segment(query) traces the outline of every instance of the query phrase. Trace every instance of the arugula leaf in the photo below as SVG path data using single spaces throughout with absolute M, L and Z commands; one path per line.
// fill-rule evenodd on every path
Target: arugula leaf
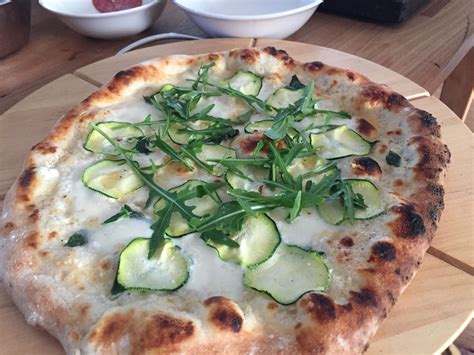
M 117 214 L 116 214 L 105 220 L 102 224 L 107 224 L 118 221 L 125 218 L 132 218 L 139 219 L 144 218 L 144 216 L 141 212 L 135 211 L 127 205 L 124 205 Z
M 216 65 L 215 61 L 212 61 L 205 65 L 201 65 L 201 66 L 198 72 L 198 76 L 192 87 L 195 91 L 198 87 L 199 83 L 205 84 L 206 86 L 208 82 L 209 70 Z
M 297 194 L 295 198 L 293 206 L 291 210 L 290 209 L 290 214 L 288 219 L 288 223 L 292 223 L 299 215 L 301 211 L 302 197 L 302 192 L 300 189 Z
M 290 83 L 287 87 L 292 90 L 297 90 L 305 87 L 305 85 L 301 83 L 297 76 L 295 75 L 293 75 L 291 79 Z
M 86 236 L 83 232 L 76 232 L 71 235 L 68 240 L 64 245 L 65 246 L 70 247 L 74 247 L 81 246 L 88 243 L 88 240 Z
M 185 161 L 180 154 L 177 153 L 173 148 L 160 138 L 156 136 L 152 143 L 154 146 L 160 149 L 167 155 L 171 157 L 171 158 L 180 162 L 190 171 L 194 171 L 194 168 Z
M 239 243 L 238 243 L 229 237 L 221 231 L 217 230 L 211 230 L 209 231 L 203 232 L 200 236 L 200 238 L 208 244 L 211 244 L 208 242 L 214 242 L 212 243 L 218 244 L 225 245 L 232 248 L 236 248 L 240 247 Z

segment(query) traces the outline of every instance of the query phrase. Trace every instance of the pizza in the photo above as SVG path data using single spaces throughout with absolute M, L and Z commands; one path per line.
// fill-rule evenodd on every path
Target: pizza
M 67 353 L 361 353 L 368 347 L 369 341 L 416 272 L 433 237 L 444 205 L 442 181 L 451 155 L 440 137 L 440 128 L 433 116 L 412 106 L 403 96 L 350 70 L 336 68 L 317 61 L 302 63 L 292 59 L 286 52 L 270 47 L 237 49 L 227 52 L 190 56 L 178 55 L 154 59 L 118 73 L 110 83 L 87 98 L 59 121 L 45 140 L 33 147 L 22 172 L 8 193 L 0 225 L 0 273 L 5 287 L 30 324 L 40 326 L 59 339 Z

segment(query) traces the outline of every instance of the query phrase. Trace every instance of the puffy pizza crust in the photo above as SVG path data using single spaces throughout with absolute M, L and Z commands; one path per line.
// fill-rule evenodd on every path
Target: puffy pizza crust
M 228 52 L 193 56 L 172 56 L 160 58 L 119 72 L 110 83 L 86 99 L 59 121 L 45 140 L 33 147 L 22 172 L 8 193 L 0 223 L 0 274 L 7 290 L 30 324 L 42 327 L 59 339 L 68 353 L 140 353 L 144 352 L 247 353 L 299 352 L 304 353 L 357 353 L 363 350 L 417 270 L 432 239 L 444 205 L 442 179 L 450 157 L 449 150 L 440 138 L 440 128 L 433 116 L 412 106 L 404 97 L 349 70 L 336 68 L 319 62 L 301 63 L 294 60 L 284 51 L 269 47 L 262 49 L 239 49 Z M 57 168 L 80 163 L 77 153 L 88 130 L 87 122 L 101 121 L 100 113 L 115 105 L 122 105 L 157 91 L 165 83 L 183 84 L 185 78 L 195 75 L 201 63 L 216 60 L 214 75 L 225 76 L 239 69 L 251 70 L 265 77 L 287 83 L 294 73 L 304 82 L 314 79 L 316 95 L 331 97 L 344 110 L 356 117 L 357 130 L 367 138 L 379 140 L 372 157 L 378 164 L 359 158 L 346 167 L 354 174 L 374 179 L 383 186 L 388 207 L 387 214 L 360 224 L 356 231 L 342 229 L 327 238 L 324 251 L 332 257 L 334 277 L 354 277 L 358 281 L 344 295 L 311 293 L 301 298 L 294 306 L 280 306 L 264 295 L 235 302 L 218 294 L 203 300 L 195 298 L 177 302 L 172 298 L 153 295 L 126 295 L 114 300 L 104 294 L 114 276 L 114 258 L 105 257 L 96 265 L 89 265 L 86 255 L 82 261 L 83 275 L 71 268 L 71 259 L 76 251 L 64 250 L 64 232 L 74 227 L 74 216 L 68 215 L 67 203 L 62 204 L 59 194 L 66 170 Z M 384 158 L 390 146 L 403 147 L 404 169 L 396 169 L 386 164 Z

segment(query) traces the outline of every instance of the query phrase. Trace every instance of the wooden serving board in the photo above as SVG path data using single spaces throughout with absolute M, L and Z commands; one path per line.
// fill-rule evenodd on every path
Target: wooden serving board
M 364 59 L 331 49 L 300 43 L 283 41 L 240 39 L 216 39 L 201 41 L 181 42 L 151 47 L 103 60 L 79 69 L 52 82 L 32 94 L 14 106 L 0 117 L 0 209 L 6 191 L 21 170 L 22 162 L 31 146 L 43 138 L 57 119 L 70 108 L 112 78 L 114 73 L 131 65 L 163 55 L 203 53 L 248 46 L 264 46 L 271 45 L 287 51 L 296 59 L 304 61 L 318 60 L 357 71 L 375 81 L 387 84 L 413 101 L 415 106 L 433 113 L 441 122 L 443 137 L 453 153 L 452 163 L 446 181 L 446 208 L 436 237 L 418 273 L 372 341 L 368 354 L 418 353 L 439 353 L 457 336 L 472 317 L 474 294 L 472 271 L 474 264 L 473 246 L 472 169 L 472 135 L 463 123 L 443 104 L 429 95 L 425 89 L 396 73 Z M 0 289 L 0 354 L 38 353 L 45 354 L 62 354 L 62 349 L 56 340 L 43 331 L 30 327 L 4 291 Z

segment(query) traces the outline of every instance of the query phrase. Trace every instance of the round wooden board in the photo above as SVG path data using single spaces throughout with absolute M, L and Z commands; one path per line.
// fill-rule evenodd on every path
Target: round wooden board
M 435 240 L 416 277 L 402 296 L 372 341 L 368 354 L 407 353 L 434 353 L 442 351 L 462 330 L 472 316 L 474 294 L 472 272 L 473 262 L 472 258 L 473 242 L 472 223 L 474 219 L 472 208 L 472 184 L 466 184 L 466 179 L 472 181 L 472 135 L 465 125 L 442 103 L 429 95 L 424 89 L 396 73 L 364 59 L 327 48 L 285 41 L 238 39 L 215 39 L 210 40 L 174 43 L 142 49 L 120 56 L 109 58 L 77 70 L 74 74 L 61 77 L 35 92 L 14 106 L 0 117 L 0 200 L 2 200 L 8 188 L 20 171 L 22 162 L 31 146 L 43 138 L 57 119 L 71 107 L 106 82 L 116 72 L 138 62 L 169 54 L 191 54 L 211 52 L 239 47 L 272 45 L 285 50 L 296 59 L 305 61 L 318 60 L 345 67 L 361 72 L 375 81 L 386 83 L 412 100 L 415 106 L 433 113 L 442 125 L 443 138 L 451 149 L 453 162 L 446 181 L 446 208 Z M 59 343 L 43 331 L 30 327 L 4 291 L 0 288 L 0 341 L 2 354 L 32 353 L 59 354 L 63 352 Z

